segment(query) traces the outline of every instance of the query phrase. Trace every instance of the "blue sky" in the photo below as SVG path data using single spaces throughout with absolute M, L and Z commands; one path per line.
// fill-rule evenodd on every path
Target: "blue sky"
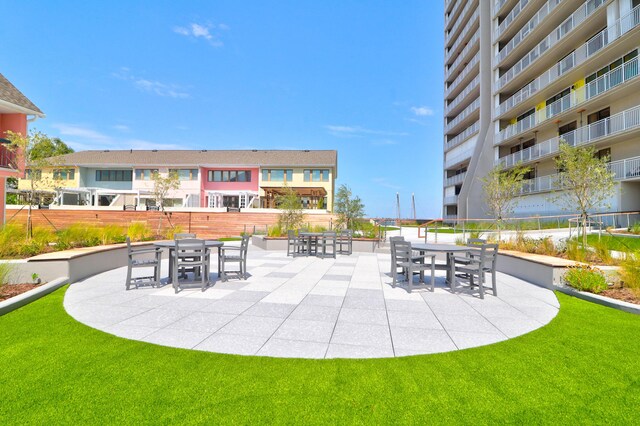
M 411 216 L 411 193 L 415 193 L 418 218 L 441 216 L 442 182 L 443 2 L 430 0 L 366 1 L 137 1 L 99 2 L 22 0 L 3 4 L 3 22 L 2 73 L 48 115 L 31 126 L 63 140 L 75 149 L 337 149 L 339 161 L 338 184 L 347 184 L 364 202 L 367 215 L 395 217 L 397 191 L 400 195 L 402 216 Z

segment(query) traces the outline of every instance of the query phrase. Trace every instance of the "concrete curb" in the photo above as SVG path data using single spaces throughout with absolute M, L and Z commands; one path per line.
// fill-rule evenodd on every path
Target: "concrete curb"
M 68 277 L 60 277 L 41 286 L 33 289 L 24 293 L 1 302 L 0 303 L 0 316 L 1 316 L 28 304 L 54 291 L 69 282 Z
M 591 293 L 579 291 L 568 287 L 555 286 L 555 289 L 565 294 L 587 301 L 623 311 L 638 315 L 640 315 L 640 305 L 638 305 L 623 301 Z

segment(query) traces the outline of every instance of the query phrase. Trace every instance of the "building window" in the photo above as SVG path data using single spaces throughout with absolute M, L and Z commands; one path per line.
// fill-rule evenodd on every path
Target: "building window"
M 208 182 L 251 182 L 251 171 L 247 170 L 208 170 Z
M 177 173 L 178 176 L 180 181 L 193 181 L 198 179 L 198 169 L 169 169 L 169 173 Z
M 329 169 L 304 169 L 304 182 L 329 182 Z
M 30 169 L 26 169 L 25 171 L 26 175 L 26 179 L 31 180 L 33 174 L 33 178 L 37 179 L 35 180 L 40 180 L 41 178 L 41 170 L 37 170 L 33 171 Z
M 154 172 L 158 172 L 158 170 L 156 169 L 136 169 L 135 174 L 136 180 L 151 180 Z
M 56 180 L 74 180 L 75 174 L 75 170 L 73 169 L 54 169 L 53 174 L 53 179 Z
M 594 158 L 595 157 L 602 160 L 603 159 L 607 159 L 607 161 L 610 161 L 611 155 L 611 149 L 609 148 L 604 148 L 599 150 L 594 154 Z
M 292 169 L 262 169 L 262 181 L 283 182 L 291 182 L 293 173 Z
M 132 181 L 132 170 L 96 170 L 96 181 Z

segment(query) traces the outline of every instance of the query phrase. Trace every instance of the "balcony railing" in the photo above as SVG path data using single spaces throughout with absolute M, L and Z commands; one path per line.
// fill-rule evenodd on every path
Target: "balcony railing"
M 466 175 L 466 171 L 462 173 L 458 174 L 445 179 L 444 183 L 444 187 L 453 186 L 459 184 L 463 182 Z
M 497 86 L 501 88 L 535 61 L 559 41 L 583 22 L 600 7 L 605 3 L 605 0 L 588 0 L 544 39 L 518 62 L 499 78 Z M 549 0 L 553 2 L 558 0 Z
M 467 56 L 471 49 L 475 47 L 475 43 L 479 38 L 479 31 L 476 32 L 469 41 L 467 45 L 456 59 L 451 65 L 451 66 L 445 69 L 445 78 L 447 78 Z
M 458 36 L 455 42 L 447 52 L 447 59 L 451 54 L 451 53 L 455 51 L 462 42 L 469 31 L 478 21 L 479 13 L 479 9 L 478 8 L 471 16 L 462 30 Z
M 467 64 L 461 72 L 455 79 L 445 90 L 445 96 L 447 96 L 469 73 L 470 71 L 479 61 L 480 53 L 479 55 L 479 51 Z
M 453 16 L 456 15 L 456 12 L 462 2 L 463 1 L 457 1 L 456 3 L 450 12 L 445 18 L 445 30 Z
M 613 173 L 614 180 L 619 181 L 635 179 L 640 179 L 640 157 L 634 157 L 616 161 L 607 164 L 608 170 Z M 559 190 L 563 188 L 562 179 L 562 174 L 558 173 L 523 181 L 522 185 L 521 194 L 526 194 L 540 192 Z
M 640 129 L 640 106 L 634 107 L 570 132 L 544 141 L 531 147 L 522 150 L 496 160 L 496 164 L 500 163 L 506 168 L 512 167 L 519 163 L 525 163 L 536 160 L 557 153 L 559 149 L 560 142 L 562 141 L 572 146 L 578 146 L 596 142 L 605 137 L 612 136 L 627 131 L 636 129 Z
M 506 2 L 508 0 L 496 0 L 495 5 L 495 7 L 494 12 L 497 14 Z
M 444 204 L 449 204 L 447 205 L 453 204 L 457 204 L 458 200 L 458 196 L 456 195 L 454 196 L 452 196 L 444 197 Z
M 479 121 L 476 121 L 475 123 L 468 127 L 463 131 L 450 140 L 446 142 L 445 147 L 445 152 L 457 146 L 479 131 Z
M 562 0 L 548 0 L 528 22 L 522 26 L 522 27 L 504 47 L 500 50 L 496 56 L 496 62 L 500 62 L 533 31 L 544 18 L 549 15 Z
M 571 91 L 568 95 L 541 109 L 517 123 L 510 125 L 498 133 L 495 143 L 499 143 L 531 128 L 534 127 L 560 113 L 575 107 L 616 87 L 621 84 L 637 77 L 638 75 L 638 56 L 583 86 Z
M 616 40 L 626 33 L 640 24 L 640 5 L 628 14 L 617 21 L 612 25 L 606 28 L 588 41 L 579 47 L 564 59 L 518 91 L 496 108 L 496 116 L 500 116 L 512 108 L 547 86 L 569 71 L 581 64 L 604 47 Z
M 465 88 L 451 103 L 447 104 L 445 110 L 445 114 L 450 111 L 458 105 L 475 89 L 479 86 L 480 79 L 480 75 L 477 75 Z
M 10 142 L 5 139 L 0 139 L 0 168 L 16 169 L 16 153 L 8 148 Z
M 474 112 L 479 109 L 480 103 L 480 98 L 476 98 L 472 103 L 463 110 L 452 120 L 446 124 L 445 129 L 445 133 L 447 133 Z
M 494 34 L 494 39 L 497 39 L 506 29 L 520 13 L 524 7 L 528 4 L 530 0 L 520 0 L 503 20 L 499 25 Z
M 473 154 L 474 146 L 459 153 L 453 156 L 447 157 L 445 154 L 444 169 L 448 169 L 455 165 L 462 163 L 467 160 L 470 159 Z
M 459 18 L 454 24 L 451 28 L 451 30 L 445 34 L 445 43 L 448 43 L 452 35 L 462 23 L 463 21 L 462 17 L 464 17 L 467 12 L 470 8 L 472 4 L 471 2 L 468 2 L 462 11 Z

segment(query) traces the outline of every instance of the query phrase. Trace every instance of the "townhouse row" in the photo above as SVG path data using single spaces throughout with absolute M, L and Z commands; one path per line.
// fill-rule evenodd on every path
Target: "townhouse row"
M 562 188 L 555 188 L 558 172 L 555 160 L 561 143 L 594 147 L 597 156 L 607 158 L 617 183 L 615 193 L 607 203 L 611 211 L 640 211 L 640 110 L 638 52 L 640 48 L 640 0 L 446 0 L 445 5 L 445 91 L 443 216 L 448 219 L 486 217 L 481 179 L 496 165 L 501 164 L 508 169 L 520 163 L 531 168 L 521 191 L 522 198 L 514 214 L 520 216 L 562 214 L 561 206 L 555 203 L 548 193 Z
M 161 177 L 175 172 L 179 179 L 179 189 L 170 190 L 165 198 L 164 207 L 231 209 L 252 208 L 277 208 L 277 196 L 283 193 L 285 186 L 292 189 L 300 196 L 304 208 L 332 211 L 337 173 L 337 151 L 333 150 L 95 150 L 71 153 L 50 159 L 51 166 L 41 170 L 26 170 L 25 177 L 18 182 L 18 191 L 30 191 L 33 177 L 39 192 L 52 194 L 53 206 L 129 207 L 144 208 L 155 205 L 153 173 L 157 171 Z

